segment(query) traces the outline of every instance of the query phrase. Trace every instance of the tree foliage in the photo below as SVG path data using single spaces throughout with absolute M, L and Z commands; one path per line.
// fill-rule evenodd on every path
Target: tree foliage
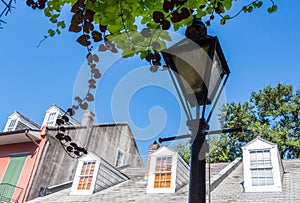
M 292 85 L 286 85 L 279 83 L 276 87 L 272 87 L 269 85 L 262 90 L 260 90 L 251 94 L 249 102 L 241 103 L 231 103 L 224 106 L 220 115 L 220 119 L 223 128 L 230 128 L 243 127 L 248 129 L 250 131 L 223 134 L 212 142 L 213 146 L 211 150 L 211 157 L 216 160 L 230 161 L 241 156 L 241 147 L 253 139 L 258 136 L 277 144 L 282 158 L 300 158 L 300 91 L 294 91 Z
M 262 7 L 264 1 L 268 6 L 268 12 L 273 13 L 278 9 L 273 0 L 258 0 L 250 1 L 240 8 L 237 13 L 230 15 L 230 11 L 235 0 L 195 0 L 191 1 L 185 0 L 142 0 L 138 1 L 134 0 L 27 0 L 26 2 L 29 7 L 43 10 L 45 15 L 52 23 L 56 25 L 54 29 L 49 29 L 45 38 L 54 36 L 61 33 L 61 30 L 67 27 L 70 32 L 78 33 L 79 36 L 77 42 L 83 46 L 88 47 L 88 51 L 90 51 L 92 43 L 102 43 L 101 50 L 105 49 L 105 42 L 123 34 L 127 34 L 130 43 L 116 42 L 118 48 L 122 49 L 125 53 L 129 50 L 129 53 L 138 54 L 143 58 L 149 57 L 146 59 L 155 65 L 160 65 L 160 62 L 152 51 L 156 52 L 165 48 L 164 41 L 169 39 L 165 36 L 161 36 L 151 44 L 147 46 L 147 50 L 140 50 L 135 47 L 145 42 L 145 38 L 153 37 L 154 33 L 149 30 L 168 30 L 173 29 L 176 31 L 181 27 L 185 27 L 191 25 L 194 15 L 198 18 L 202 18 L 209 27 L 217 15 L 221 24 L 225 24 L 227 20 L 231 19 L 242 13 L 251 13 L 254 9 Z M 66 23 L 62 16 L 62 9 L 66 4 L 71 6 L 72 19 L 70 23 Z M 132 56 L 126 54 L 122 56 Z
M 174 150 L 178 152 L 178 154 L 182 157 L 184 161 L 188 164 L 190 163 L 190 143 L 188 142 L 180 142 L 175 146 Z
M 256 137 L 259 136 L 278 145 L 282 158 L 300 158 L 300 90 L 294 91 L 292 86 L 279 83 L 276 87 L 267 86 L 263 89 L 256 92 L 251 93 L 250 100 L 243 103 L 236 103 L 234 102 L 224 105 L 220 114 L 220 120 L 223 128 L 236 128 L 240 127 L 249 129 L 245 132 L 238 132 L 222 134 L 217 136 L 212 136 L 209 138 L 210 146 L 209 156 L 208 157 L 210 162 L 225 162 L 232 161 L 238 157 L 242 157 L 242 152 L 241 147 L 252 140 Z M 189 145 L 180 144 L 175 148 L 180 155 L 185 157 L 184 160 L 189 160 Z

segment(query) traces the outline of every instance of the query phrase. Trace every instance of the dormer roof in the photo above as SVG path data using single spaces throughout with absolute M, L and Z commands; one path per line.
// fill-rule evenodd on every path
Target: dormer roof
M 260 147 L 265 145 L 268 146 L 278 146 L 274 143 L 269 141 L 258 136 L 259 137 L 257 137 L 246 144 L 242 147 L 242 149 L 246 148 L 250 148 L 252 147 L 255 142 L 257 147 L 257 144 L 261 145 L 258 147 L 260 148 L 262 148 Z
M 89 153 L 81 157 L 78 162 L 77 167 L 74 178 L 70 193 L 70 195 L 91 195 L 96 192 L 103 190 L 112 186 L 125 181 L 129 179 L 129 178 L 117 169 L 111 165 L 103 159 L 92 152 Z
M 31 120 L 24 115 L 17 111 L 14 112 L 14 113 L 9 116 L 9 117 L 15 114 L 19 115 L 20 117 L 28 122 L 34 126 L 38 129 L 41 127 L 36 123 Z
M 40 129 L 40 126 L 22 114 L 17 111 L 14 111 L 10 116 L 9 114 L 8 119 L 3 131 L 5 132 L 7 131 L 11 131 L 27 129 Z

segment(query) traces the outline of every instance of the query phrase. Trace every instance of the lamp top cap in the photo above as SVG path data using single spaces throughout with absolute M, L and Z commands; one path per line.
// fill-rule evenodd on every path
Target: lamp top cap
M 196 40 L 207 35 L 207 28 L 205 24 L 201 19 L 202 18 L 196 18 L 195 15 L 192 24 L 193 25 L 188 26 L 185 32 L 185 36 L 190 39 L 192 40 Z
M 193 20 L 192 26 L 201 27 L 205 27 L 206 29 L 206 26 L 201 19 L 201 18 L 194 17 Z

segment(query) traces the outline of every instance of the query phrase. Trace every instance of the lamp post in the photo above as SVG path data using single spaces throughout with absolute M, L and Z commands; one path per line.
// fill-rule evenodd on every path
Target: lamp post
M 168 68 L 173 81 L 180 96 L 179 90 L 176 84 L 175 77 L 184 98 L 180 97 L 183 107 L 188 118 L 187 125 L 192 134 L 190 169 L 189 203 L 202 203 L 206 202 L 206 190 L 205 153 L 207 152 L 206 141 L 206 136 L 209 129 L 208 122 L 215 107 L 217 101 L 225 84 L 230 72 L 220 45 L 218 38 L 207 35 L 207 29 L 203 22 L 199 19 L 195 18 L 192 25 L 188 27 L 185 34 L 186 38 L 180 41 L 168 49 L 164 50 L 162 54 Z M 212 104 L 211 111 L 207 119 L 205 115 L 206 106 Z M 195 112 L 194 119 L 189 108 L 195 108 Z M 222 89 L 220 86 L 223 80 Z M 200 115 L 200 110 L 202 111 Z

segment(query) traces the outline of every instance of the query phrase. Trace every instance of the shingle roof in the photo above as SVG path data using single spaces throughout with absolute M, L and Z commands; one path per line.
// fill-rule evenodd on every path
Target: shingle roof
M 126 168 L 121 171 L 125 174 L 130 177 L 130 180 L 123 182 L 119 184 L 98 192 L 90 196 L 69 196 L 70 189 L 69 188 L 46 196 L 29 201 L 29 203 L 66 202 L 86 202 L 97 203 L 101 202 L 110 203 L 124 203 L 128 202 L 143 203 L 152 203 L 163 202 L 182 203 L 188 201 L 188 184 L 179 189 L 176 193 L 160 194 L 146 194 L 147 182 L 144 177 L 145 175 L 145 168 Z M 225 167 L 229 165 L 229 163 L 220 163 L 216 164 L 210 164 L 211 172 L 212 176 L 216 175 Z
M 282 160 L 285 172 L 283 176 L 283 185 L 282 192 L 247 192 L 249 193 L 244 192 L 241 184 L 243 180 L 243 164 L 239 165 L 236 170 L 235 170 L 211 193 L 212 201 L 214 203 L 227 203 L 231 202 L 244 203 L 280 203 L 286 202 L 293 203 L 300 203 L 300 159 L 291 159 L 289 160 Z
M 166 194 L 146 194 L 146 190 L 147 182 L 144 178 L 145 168 L 128 168 L 121 171 L 130 177 L 132 179 L 96 193 L 90 196 L 70 196 L 69 193 L 70 189 L 66 189 L 47 196 L 29 201 L 31 203 L 62 202 L 93 202 L 97 203 L 101 202 L 110 203 L 123 203 L 127 202 L 144 203 L 170 202 L 175 203 L 182 203 L 188 201 L 188 185 L 186 185 L 174 193 Z M 283 160 L 283 163 L 285 171 L 283 178 L 283 191 L 279 192 L 245 193 L 241 184 L 243 180 L 243 164 L 239 164 L 236 169 L 225 178 L 211 193 L 210 197 L 212 203 L 227 203 L 231 202 L 244 203 L 280 203 L 284 202 L 295 203 L 300 203 L 300 159 L 292 159 L 290 160 Z M 228 163 L 219 163 L 217 164 L 211 164 L 211 174 L 218 175 L 219 171 L 228 165 Z

